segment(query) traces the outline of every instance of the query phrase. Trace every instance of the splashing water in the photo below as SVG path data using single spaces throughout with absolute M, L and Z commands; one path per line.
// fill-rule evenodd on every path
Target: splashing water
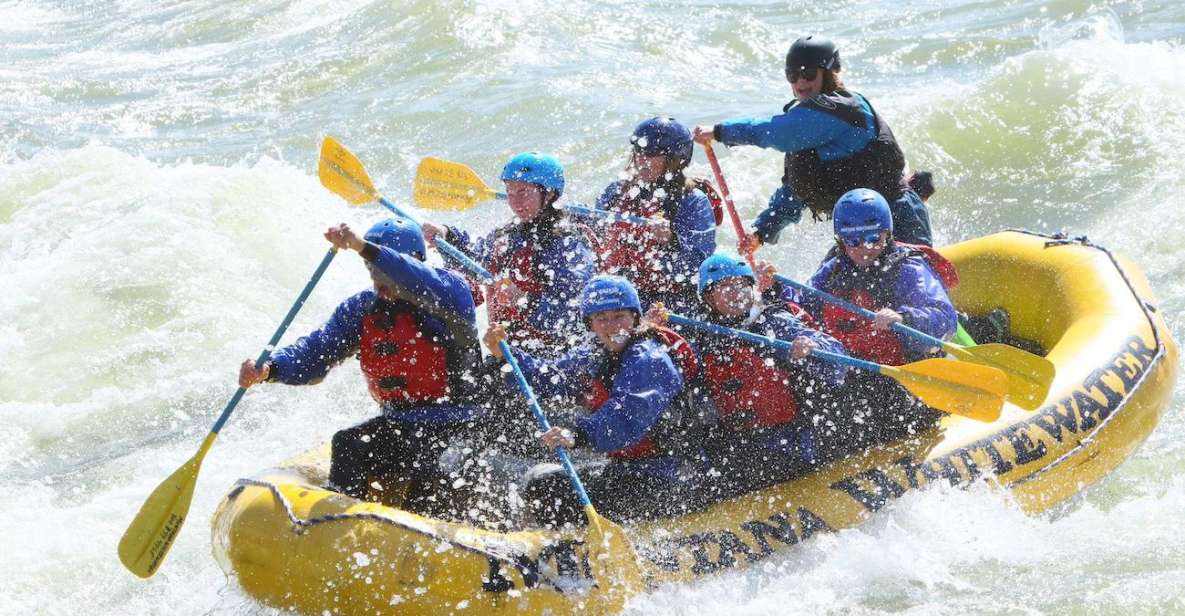
M 349 208 L 318 185 L 313 169 L 319 139 L 333 133 L 361 157 L 386 195 L 406 203 L 415 166 L 427 154 L 464 161 L 492 182 L 507 156 L 529 148 L 555 152 L 566 165 L 572 201 L 590 202 L 624 167 L 632 125 L 660 112 L 694 125 L 736 116 L 776 113 L 789 96 L 780 65 L 788 43 L 799 34 L 823 32 L 841 44 L 847 84 L 870 96 L 902 142 L 912 168 L 933 170 L 940 190 L 930 205 L 938 241 L 951 242 L 1011 226 L 1080 232 L 1137 260 L 1147 273 L 1178 340 L 1185 301 L 1185 250 L 1175 233 L 1185 227 L 1180 170 L 1185 162 L 1185 66 L 1185 8 L 1174 2 L 1114 3 L 1106 10 L 1079 3 L 847 3 L 841 11 L 822 3 L 609 3 L 476 0 L 392 3 L 271 0 L 239 6 L 203 1 L 171 5 L 135 0 L 123 3 L 0 2 L 0 390 L 0 476 L 4 491 L 0 602 L 12 613 L 267 613 L 228 581 L 211 558 L 206 521 L 231 482 L 299 452 L 374 412 L 357 369 L 349 362 L 316 387 L 252 389 L 206 460 L 188 523 L 159 574 L 148 582 L 131 578 L 114 557 L 117 540 L 151 488 L 192 454 L 235 386 L 237 363 L 256 354 L 327 248 L 319 233 L 332 222 L 372 223 L 382 211 Z M 1121 469 L 1053 516 L 1025 517 L 1003 495 L 980 488 L 909 495 L 859 529 L 822 536 L 753 569 L 650 593 L 630 602 L 629 614 L 786 613 L 1160 613 L 1185 611 L 1185 544 L 1177 528 L 1185 489 L 1185 427 L 1179 390 L 1161 426 Z M 720 153 L 743 218 L 752 220 L 780 180 L 781 156 L 750 147 Z M 290 330 L 296 335 L 317 326 L 342 298 L 370 283 L 359 260 L 342 255 Z M 830 242 L 828 225 L 803 222 L 765 253 L 794 278 L 809 275 Z M 482 233 L 509 217 L 502 204 L 437 218 Z M 692 173 L 709 175 L 698 153 Z

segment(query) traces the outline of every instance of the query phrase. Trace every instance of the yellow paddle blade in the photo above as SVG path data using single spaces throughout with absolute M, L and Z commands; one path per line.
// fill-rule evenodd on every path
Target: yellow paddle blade
M 318 167 L 318 173 L 320 180 L 325 187 L 342 197 L 352 205 L 359 205 L 377 200 L 379 196 L 360 160 L 346 148 L 333 138 L 328 136 L 323 140 Z
M 1036 410 L 1045 401 L 1056 372 L 1054 365 L 1048 359 L 1005 344 L 987 344 L 970 347 L 962 347 L 948 342 L 943 348 L 959 359 L 998 369 L 1004 373 L 1008 381 L 1007 400 L 1026 410 Z
M 171 547 L 187 516 L 198 474 L 203 459 L 217 435 L 210 432 L 195 455 L 160 484 L 147 499 L 121 539 L 118 548 L 119 559 L 128 570 L 142 578 L 151 577 L 159 567 Z
M 600 592 L 594 595 L 596 604 L 593 613 L 615 613 L 621 610 L 627 600 L 644 589 L 644 579 L 637 552 L 621 527 L 602 517 L 595 510 L 592 504 L 583 507 L 589 523 L 585 542 L 589 549 L 590 564 Z
M 927 405 L 938 410 L 987 422 L 995 421 L 1000 415 L 1008 385 L 1006 376 L 998 369 L 947 359 L 928 359 L 896 367 L 882 365 L 880 373 L 895 379 Z
M 418 207 L 433 210 L 463 210 L 471 208 L 480 202 L 497 198 L 497 192 L 486 184 L 472 169 L 464 164 L 429 157 L 422 160 L 418 167 L 413 186 L 413 200 Z

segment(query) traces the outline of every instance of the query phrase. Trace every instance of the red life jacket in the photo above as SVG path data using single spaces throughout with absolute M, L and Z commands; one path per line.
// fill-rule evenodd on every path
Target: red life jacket
M 851 355 L 881 364 L 896 366 L 907 363 L 905 349 L 893 331 L 873 329 L 870 321 L 831 303 L 825 303 L 823 309 L 823 318 L 825 330 L 842 343 Z M 874 298 L 873 294 L 863 289 L 848 289 L 842 292 L 837 289 L 832 289 L 832 293 L 856 305 L 874 312 L 885 306 Z
M 955 265 L 948 259 L 931 246 L 894 241 L 897 245 L 921 253 L 932 270 L 939 279 L 943 286 L 948 291 L 959 284 L 959 276 Z
M 693 380 L 698 378 L 700 373 L 700 364 L 697 356 L 685 339 L 670 329 L 663 327 L 654 327 L 635 334 L 630 341 L 630 345 L 650 337 L 658 341 L 665 347 L 673 362 L 684 378 L 684 392 L 688 388 Z M 618 365 L 613 365 L 609 370 L 593 379 L 590 389 L 582 401 L 585 408 L 595 412 L 609 400 L 612 384 Z M 664 455 L 662 451 L 654 445 L 651 434 L 657 431 L 656 426 L 652 426 L 646 435 L 635 444 L 607 454 L 611 459 L 632 460 Z M 670 405 L 680 404 L 680 400 L 673 400 Z M 657 422 L 661 422 L 665 420 L 661 415 Z
M 743 342 L 710 348 L 703 353 L 704 377 L 719 417 L 726 424 L 752 429 L 784 424 L 793 420 L 797 413 L 797 404 L 789 371 L 776 362 L 767 364 L 767 357 Z
M 957 272 L 951 262 L 931 248 L 898 243 L 902 248 L 884 257 L 889 262 L 881 267 L 872 266 L 864 270 L 851 269 L 842 273 L 834 272 L 828 284 L 831 294 L 874 312 L 891 305 L 901 266 L 909 256 L 922 256 L 945 287 L 950 288 L 958 283 Z M 831 303 L 824 303 L 823 318 L 825 330 L 841 342 L 852 355 L 886 365 L 903 365 L 909 361 L 907 352 L 897 335 L 890 330 L 874 330 L 870 321 Z
M 538 247 L 524 245 L 515 250 L 506 249 L 495 254 L 486 268 L 497 277 L 504 276 L 526 295 L 515 304 L 507 304 L 496 300 L 496 295 L 492 292 L 487 308 L 489 322 L 506 324 L 508 330 L 511 344 L 516 345 L 528 340 L 554 342 L 552 334 L 538 330 L 531 324 L 529 317 L 532 308 L 537 302 L 544 290 L 536 267 Z
M 690 178 L 692 185 L 706 195 L 711 205 L 716 226 L 720 226 L 724 219 L 724 211 L 722 205 L 722 198 L 715 188 L 707 179 L 701 178 Z
M 393 313 L 379 311 L 363 316 L 359 355 L 361 368 L 373 397 L 381 403 L 409 404 L 442 402 L 450 397 L 448 350 L 445 346 L 433 340 L 431 335 L 423 331 L 415 316 L 410 312 L 404 311 Z
M 650 230 L 628 222 L 620 221 L 610 223 L 599 246 L 599 254 L 602 271 L 623 276 L 630 280 L 642 295 L 659 293 L 667 287 L 671 277 L 664 267 L 671 260 L 669 242 L 660 241 Z M 669 197 L 661 199 L 657 198 L 642 199 L 629 194 L 634 187 L 629 183 L 625 183 L 610 210 L 639 217 L 650 218 L 662 214 L 669 220 L 673 220 L 673 213 L 668 211 L 677 209 L 668 206 Z

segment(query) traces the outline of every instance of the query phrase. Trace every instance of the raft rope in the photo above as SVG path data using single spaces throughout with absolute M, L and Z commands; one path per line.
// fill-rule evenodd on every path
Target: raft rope
M 292 532 L 299 535 L 305 534 L 312 527 L 331 522 L 365 520 L 388 525 L 419 534 L 467 552 L 478 555 L 510 566 L 518 570 L 527 586 L 536 586 L 541 582 L 559 592 L 564 593 L 561 583 L 544 574 L 523 555 L 507 555 L 459 542 L 376 513 L 366 512 L 348 512 L 329 514 L 303 519 L 296 514 L 290 502 L 277 485 L 270 482 L 256 479 L 245 478 L 237 480 L 226 499 L 233 500 L 241 492 L 241 488 L 249 486 L 267 489 L 282 507 L 285 514 L 292 525 Z M 483 589 L 490 591 L 504 591 L 512 587 L 506 579 L 483 580 Z M 500 573 L 492 572 L 492 576 L 502 577 Z
M 1104 427 L 1115 417 L 1148 376 L 1153 372 L 1152 367 L 1164 358 L 1166 351 L 1151 311 L 1156 311 L 1155 306 L 1143 299 L 1138 293 L 1126 272 L 1110 250 L 1091 241 L 1086 235 L 1070 236 L 1063 231 L 1053 234 L 1048 234 L 1021 229 L 1008 229 L 1008 231 L 1039 237 L 1046 238 L 1045 249 L 1073 245 L 1078 245 L 1098 250 L 1107 256 L 1117 273 L 1124 282 L 1148 322 L 1156 349 L 1156 353 L 1136 382 L 1124 395 L 1120 405 L 1072 448 L 1048 465 L 1028 476 L 1018 480 L 1013 484 L 1020 484 L 1039 477 L 1072 457 L 1081 449 L 1091 444 Z

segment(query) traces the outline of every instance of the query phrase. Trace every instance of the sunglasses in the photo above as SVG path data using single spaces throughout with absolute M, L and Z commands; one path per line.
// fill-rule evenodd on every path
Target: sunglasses
M 792 83 L 800 79 L 805 79 L 812 82 L 817 76 L 820 69 L 816 66 L 811 67 L 802 67 L 788 70 L 786 74 L 789 82 Z
M 845 245 L 851 248 L 854 248 L 862 246 L 869 249 L 876 247 L 880 242 L 880 238 L 870 241 L 860 238 L 843 238 L 842 240 Z
M 854 248 L 862 246 L 866 248 L 873 248 L 882 243 L 886 239 L 885 234 L 881 231 L 874 239 L 869 240 L 866 235 L 862 237 L 863 234 L 857 234 L 855 235 L 847 234 L 841 235 L 836 233 L 836 239 L 848 247 Z

